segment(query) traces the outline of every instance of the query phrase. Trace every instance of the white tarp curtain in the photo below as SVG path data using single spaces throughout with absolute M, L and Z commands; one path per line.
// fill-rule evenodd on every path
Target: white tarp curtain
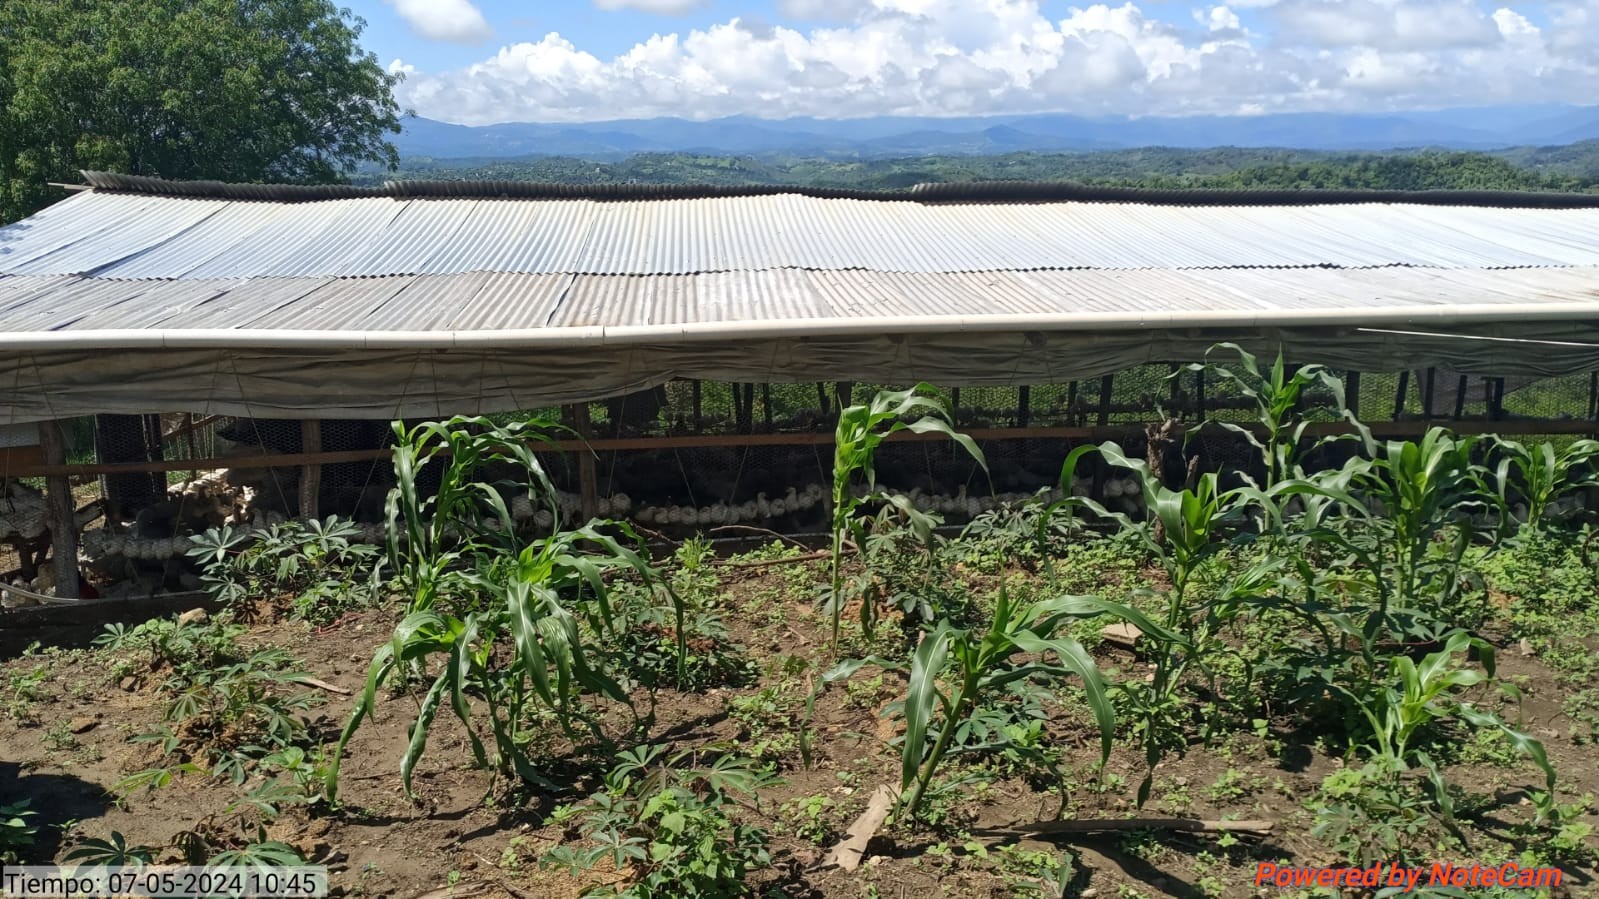
M 1215 342 L 1236 341 L 1267 357 L 1281 349 L 1290 361 L 1372 372 L 1436 367 L 1470 375 L 1548 377 L 1599 370 L 1599 329 L 1570 323 L 1537 322 L 1454 328 L 1447 334 L 1418 335 L 1345 329 L 1292 329 L 1261 331 L 1202 329 L 1111 332 L 992 333 L 849 336 L 604 347 L 505 349 L 288 351 L 235 349 L 87 350 L 22 351 L 0 354 L 0 425 L 102 413 L 188 412 L 263 417 L 383 419 L 440 417 L 524 410 L 627 394 L 678 378 L 759 383 L 838 381 L 902 384 L 925 381 L 941 387 L 1052 384 L 1097 377 L 1149 363 L 1200 361 Z

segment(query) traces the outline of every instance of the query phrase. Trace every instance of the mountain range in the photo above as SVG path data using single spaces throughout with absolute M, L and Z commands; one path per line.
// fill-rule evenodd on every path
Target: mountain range
M 1319 150 L 1378 150 L 1421 147 L 1484 151 L 1515 146 L 1566 144 L 1599 137 L 1599 106 L 1524 105 L 1376 114 L 1292 113 L 1239 116 L 1150 117 L 1086 117 L 1059 114 L 945 118 L 903 117 L 839 120 L 800 118 L 773 120 L 742 116 L 703 121 L 674 118 L 620 120 L 585 123 L 509 123 L 469 127 L 418 117 L 407 117 L 395 143 L 405 159 L 487 159 L 535 156 L 566 156 L 602 160 L 656 152 L 753 155 L 774 154 L 831 157 L 877 157 L 1107 150 L 1140 147 L 1274 147 Z

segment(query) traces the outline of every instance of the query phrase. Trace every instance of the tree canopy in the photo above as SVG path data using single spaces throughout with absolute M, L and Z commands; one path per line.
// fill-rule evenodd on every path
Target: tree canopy
M 397 164 L 398 154 L 386 135 L 400 132 L 399 110 L 391 91 L 397 80 L 356 43 L 364 23 L 328 0 L 5 0 L 0 3 L 0 222 L 22 217 L 60 197 L 47 181 L 77 182 L 79 168 L 174 178 L 318 183 L 343 180 L 360 163 Z

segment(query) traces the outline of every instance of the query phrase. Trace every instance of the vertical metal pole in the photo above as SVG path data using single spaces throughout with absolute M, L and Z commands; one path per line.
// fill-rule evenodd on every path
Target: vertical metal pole
M 581 509 L 585 520 L 593 519 L 598 515 L 596 465 L 593 451 L 586 445 L 578 454 L 579 480 Z M 573 405 L 575 429 L 581 439 L 587 442 L 591 437 L 592 431 L 589 405 L 585 401 Z
M 81 595 L 78 566 L 78 537 L 76 523 L 76 508 L 69 477 L 65 475 L 54 475 L 46 478 L 46 511 L 51 537 L 51 551 L 55 580 L 55 595 L 62 598 L 79 599 Z M 67 461 L 65 439 L 62 421 L 46 421 L 39 424 L 40 443 L 44 464 L 52 466 L 65 465 Z
M 299 490 L 300 519 L 308 521 L 319 519 L 320 504 L 321 464 L 306 464 L 301 467 Z M 303 453 L 320 453 L 322 445 L 320 419 L 301 420 L 301 449 Z

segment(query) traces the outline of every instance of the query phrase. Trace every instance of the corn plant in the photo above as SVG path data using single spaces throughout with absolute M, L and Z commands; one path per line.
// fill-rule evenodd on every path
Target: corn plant
M 878 447 L 889 435 L 902 431 L 945 434 L 969 453 L 986 470 L 986 461 L 978 445 L 968 436 L 955 431 L 949 410 L 938 397 L 923 395 L 933 390 L 926 383 L 907 390 L 878 392 L 869 404 L 843 408 L 836 428 L 832 491 L 830 591 L 826 601 L 832 618 L 832 643 L 836 652 L 845 597 L 843 563 L 846 545 L 853 538 L 855 545 L 864 545 L 865 533 L 857 512 L 867 503 L 882 502 L 897 507 L 925 542 L 931 538 L 934 522 L 928 514 L 916 509 L 908 498 L 887 494 L 877 489 L 875 459 Z M 862 596 L 861 615 L 862 629 L 869 637 L 876 622 L 876 607 L 869 593 Z M 856 477 L 864 478 L 867 490 L 866 496 L 854 496 Z
M 1308 424 L 1299 414 L 1305 391 L 1319 385 L 1331 394 L 1340 413 L 1345 413 L 1344 383 L 1321 365 L 1307 365 L 1288 372 L 1280 351 L 1271 367 L 1263 372 L 1257 358 L 1234 343 L 1219 343 L 1207 350 L 1205 363 L 1186 366 L 1183 370 L 1209 372 L 1255 403 L 1256 419 L 1254 427 L 1219 421 L 1213 423 L 1236 434 L 1260 453 L 1265 474 L 1264 488 L 1300 474 L 1298 458 Z M 1211 362 L 1210 355 L 1218 350 L 1230 350 L 1237 356 L 1236 368 Z
M 1108 759 L 1116 726 L 1104 679 L 1083 646 L 1063 633 L 1071 618 L 1072 597 L 1025 604 L 1015 603 L 1003 589 L 987 630 L 961 629 L 944 622 L 922 637 L 912 657 L 907 692 L 902 704 L 907 726 L 902 749 L 901 794 L 905 809 L 913 820 L 920 814 L 929 788 L 940 765 L 954 749 L 954 736 L 979 708 L 1011 685 L 1032 680 L 1051 682 L 1074 675 L 1080 679 L 1101 735 L 1101 763 Z M 825 676 L 828 682 L 840 681 L 867 664 L 893 667 L 884 659 L 846 661 Z M 939 681 L 953 662 L 949 687 L 940 689 Z
M 620 624 L 610 605 L 604 578 L 613 571 L 629 571 L 650 585 L 658 582 L 654 571 L 638 552 L 596 528 L 596 524 L 533 541 L 512 559 L 489 558 L 463 579 L 492 601 L 457 618 L 435 607 L 413 610 L 398 624 L 391 640 L 377 649 L 366 682 L 336 746 L 328 775 L 328 797 L 334 799 L 342 753 L 364 719 L 375 714 L 377 690 L 407 665 L 426 670 L 433 659 L 442 667 L 420 704 L 401 763 L 402 782 L 409 793 L 412 771 L 425 750 L 428 733 L 444 701 L 466 727 L 473 757 L 479 765 L 545 785 L 519 737 L 521 724 L 536 702 L 552 712 L 569 736 L 585 718 L 577 694 L 586 691 L 628 705 L 624 690 L 597 663 L 579 621 L 604 634 Z M 468 696 L 481 696 L 497 754 L 491 760 L 479 736 Z M 626 525 L 610 524 L 634 540 L 639 540 Z M 681 604 L 677 604 L 680 642 L 683 634 Z M 678 656 L 680 680 L 684 654 Z
M 1190 667 L 1207 668 L 1212 657 L 1229 651 L 1218 638 L 1218 630 L 1246 607 L 1274 605 L 1281 564 L 1268 558 L 1252 564 L 1209 596 L 1199 596 L 1192 586 L 1203 564 L 1227 546 L 1227 531 L 1246 523 L 1251 511 L 1272 502 L 1270 494 L 1251 488 L 1222 491 L 1216 473 L 1200 475 L 1191 489 L 1169 490 L 1144 461 L 1128 458 L 1115 443 L 1106 443 L 1098 449 L 1109 464 L 1133 471 L 1142 488 L 1150 520 L 1136 522 L 1123 513 L 1112 513 L 1090 499 L 1078 499 L 1082 505 L 1120 524 L 1124 532 L 1135 536 L 1166 571 L 1170 586 L 1152 596 L 1162 608 L 1154 619 L 1131 605 L 1094 596 L 1073 597 L 1064 608 L 1082 617 L 1104 615 L 1136 626 L 1149 645 L 1155 669 L 1149 683 L 1119 683 L 1115 689 L 1134 715 L 1133 729 L 1146 755 L 1147 771 L 1138 791 L 1138 805 L 1143 806 L 1151 792 L 1155 768 L 1169 750 L 1186 744 L 1183 724 L 1189 709 L 1177 691 Z
M 407 429 L 401 421 L 393 423 L 397 441 L 392 453 L 396 482 L 386 504 L 389 564 L 408 593 L 411 611 L 430 609 L 455 572 L 472 566 L 473 555 L 480 553 L 513 554 L 519 547 L 507 495 L 514 490 L 525 491 L 531 501 L 559 521 L 559 507 L 555 487 L 530 447 L 535 444 L 553 445 L 559 425 L 538 419 L 501 425 L 483 417 L 458 417 L 442 422 L 426 422 Z M 439 487 L 432 495 L 423 496 L 416 483 L 422 467 L 436 460 L 444 464 Z M 490 483 L 479 479 L 481 468 L 500 462 L 520 473 L 521 482 Z
M 1464 564 L 1467 551 L 1478 534 L 1477 520 L 1486 517 L 1497 531 L 1506 519 L 1503 498 L 1489 483 L 1489 471 L 1472 459 L 1475 437 L 1455 437 L 1442 428 L 1431 428 L 1420 441 L 1368 442 L 1369 459 L 1353 459 L 1342 468 L 1278 486 L 1279 495 L 1297 494 L 1317 497 L 1294 537 L 1305 550 L 1301 558 L 1320 548 L 1351 558 L 1356 578 L 1335 574 L 1332 586 L 1341 594 L 1369 592 L 1374 602 L 1360 630 L 1360 639 L 1371 644 L 1388 635 L 1432 641 L 1458 625 L 1473 623 L 1463 588 L 1470 580 Z M 1322 580 L 1302 560 L 1299 565 L 1308 582 Z
M 1402 654 L 1389 660 L 1387 683 L 1366 682 L 1352 686 L 1329 685 L 1359 710 L 1369 728 L 1367 738 L 1377 770 L 1394 779 L 1417 765 L 1427 774 L 1439 810 L 1447 817 L 1453 816 L 1452 802 L 1439 764 L 1417 745 L 1419 736 L 1432 725 L 1456 718 L 1476 728 L 1500 731 L 1518 751 L 1530 758 L 1545 776 L 1547 790 L 1553 791 L 1556 775 L 1539 740 L 1512 728 L 1496 715 L 1461 699 L 1459 692 L 1489 680 L 1494 674 L 1494 654 L 1491 645 L 1460 630 L 1451 635 L 1441 649 L 1425 656 L 1419 663 Z M 1482 671 L 1456 667 L 1456 657 L 1475 649 L 1483 667 Z M 1502 690 L 1517 696 L 1512 684 L 1500 684 Z
M 1533 533 L 1546 528 L 1549 510 L 1557 501 L 1580 490 L 1599 485 L 1599 473 L 1594 470 L 1593 463 L 1599 456 L 1599 441 L 1588 439 L 1577 440 L 1560 449 L 1547 442 L 1529 447 L 1516 441 L 1499 439 L 1496 448 L 1502 457 L 1495 470 L 1495 485 L 1500 496 L 1509 496 L 1512 489 L 1519 491 L 1525 504 L 1525 525 Z

